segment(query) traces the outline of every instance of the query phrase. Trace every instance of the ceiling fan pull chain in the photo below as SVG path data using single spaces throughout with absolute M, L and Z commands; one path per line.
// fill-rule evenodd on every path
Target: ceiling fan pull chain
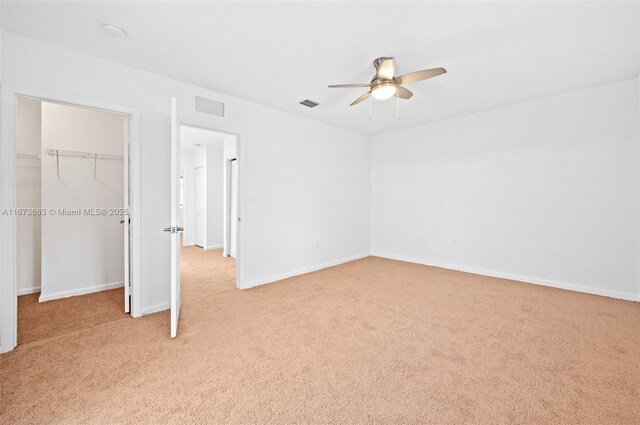
M 399 119 L 399 97 L 396 93 L 396 117 L 398 121 Z
M 371 121 L 372 117 L 372 98 L 370 95 L 369 100 L 370 105 L 369 118 Z

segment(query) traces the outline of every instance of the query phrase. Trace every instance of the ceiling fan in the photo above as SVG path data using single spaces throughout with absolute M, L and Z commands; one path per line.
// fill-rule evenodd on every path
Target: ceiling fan
M 388 99 L 394 96 L 403 99 L 408 99 L 412 97 L 413 93 L 401 85 L 417 82 L 438 76 L 447 72 L 444 68 L 441 67 L 417 71 L 397 77 L 395 77 L 395 59 L 392 57 L 381 57 L 376 59 L 373 64 L 377 72 L 370 83 L 343 84 L 335 85 L 329 85 L 328 88 L 346 88 L 369 87 L 370 90 L 359 97 L 349 105 L 351 106 L 356 105 L 371 96 L 376 99 L 383 100 Z

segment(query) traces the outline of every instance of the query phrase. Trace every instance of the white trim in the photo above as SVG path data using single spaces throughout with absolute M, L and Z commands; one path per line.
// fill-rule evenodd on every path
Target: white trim
M 181 246 L 186 247 L 192 247 L 196 246 L 195 243 L 187 243 L 189 244 L 184 244 Z
M 224 158 L 223 169 L 223 182 L 224 186 L 223 191 L 224 195 L 223 204 L 223 256 L 230 257 L 231 226 L 230 218 L 231 214 L 231 200 L 232 196 L 231 191 L 232 165 L 232 161 L 237 161 L 237 158 Z M 237 142 L 236 144 L 236 152 L 237 150 Z M 224 154 L 224 148 L 223 150 L 223 156 Z M 237 239 L 237 233 L 236 235 L 236 241 Z
M 246 220 L 245 207 L 245 178 L 246 176 L 244 163 L 246 142 L 245 144 L 245 133 L 238 133 L 236 136 L 236 157 L 238 172 L 238 179 L 237 184 L 238 188 L 237 199 L 238 222 L 236 224 L 236 287 L 240 288 L 244 287 L 244 283 L 246 266 L 246 241 L 244 229 Z
M 16 202 L 16 171 L 15 120 L 17 95 L 51 102 L 66 104 L 129 115 L 131 128 L 130 137 L 131 148 L 130 159 L 132 166 L 130 172 L 131 194 L 131 204 L 130 209 L 132 230 L 131 265 L 132 304 L 131 315 L 136 318 L 142 315 L 141 249 L 140 189 L 141 175 L 140 112 L 138 108 L 89 99 L 33 88 L 21 87 L 3 83 L 1 88 L 0 151 L 0 210 L 15 208 Z M 16 277 L 16 223 L 15 216 L 0 216 L 0 353 L 10 351 L 17 345 L 17 299 L 18 295 Z
M 129 228 L 131 233 L 131 247 L 130 245 L 131 259 L 130 268 L 131 272 L 130 283 L 132 295 L 131 300 L 131 317 L 142 317 L 142 257 L 141 253 L 142 245 L 141 218 L 141 125 L 141 117 L 139 109 L 133 108 L 131 113 L 129 143 L 130 141 L 129 159 L 131 164 L 129 177 L 130 189 L 129 195 L 131 204 L 129 213 L 131 218 L 131 224 Z
M 14 216 L 2 215 L 0 219 L 0 353 L 11 351 L 17 344 L 17 291 L 16 272 L 17 268 L 16 259 L 16 220 Z M 16 185 L 16 156 L 15 131 L 15 113 L 17 101 L 15 94 L 8 85 L 2 84 L 1 104 L 0 109 L 1 113 L 0 128 L 1 133 L 0 140 L 0 211 L 6 208 L 10 209 L 15 207 L 16 203 L 15 189 Z
M 585 286 L 549 280 L 514 274 L 487 270 L 478 268 L 447 264 L 433 261 L 406 257 L 378 252 L 371 252 L 372 256 L 412 263 L 458 271 L 509 280 L 517 281 L 522 283 L 533 284 L 595 295 L 603 296 L 631 301 L 640 301 L 640 295 Z
M 69 291 L 63 291 L 51 294 L 47 294 L 46 296 L 41 295 L 39 298 L 39 302 L 43 302 L 80 295 L 84 295 L 103 291 L 108 290 L 120 288 L 124 286 L 124 280 L 119 282 L 115 282 L 82 288 Z
M 142 308 L 142 315 L 147 315 L 152 314 L 170 309 L 170 305 L 167 301 L 166 303 L 162 303 Z
M 316 271 L 335 266 L 357 260 L 370 256 L 370 252 L 327 262 L 318 265 L 292 271 L 253 281 L 238 289 L 246 289 L 270 283 L 305 274 Z
M 124 169 L 125 167 L 123 186 L 123 203 L 127 211 L 123 216 L 123 234 L 124 250 L 123 254 L 124 266 L 124 312 L 131 314 L 131 251 L 130 213 L 128 213 L 130 206 L 130 185 L 129 181 L 131 169 L 129 164 L 130 146 L 130 129 L 131 131 L 130 117 L 126 116 L 123 121 L 124 144 L 123 148 L 124 152 Z
M 210 250 L 219 249 L 223 248 L 223 245 L 215 245 L 211 246 L 208 246 L 203 248 L 205 251 Z
M 38 293 L 41 291 L 41 287 L 37 286 L 39 287 L 34 287 L 18 289 L 17 294 L 19 296 L 23 295 L 27 295 L 31 294 Z

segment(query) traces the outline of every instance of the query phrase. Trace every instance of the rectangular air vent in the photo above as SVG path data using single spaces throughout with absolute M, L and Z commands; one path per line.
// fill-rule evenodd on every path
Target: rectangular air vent
M 198 112 L 204 113 L 212 115 L 219 117 L 224 118 L 225 114 L 225 107 L 224 103 L 201 97 L 196 96 L 195 109 Z
M 307 99 L 305 100 L 300 102 L 300 104 L 301 104 L 310 108 L 316 107 L 320 104 L 316 102 L 309 99 Z

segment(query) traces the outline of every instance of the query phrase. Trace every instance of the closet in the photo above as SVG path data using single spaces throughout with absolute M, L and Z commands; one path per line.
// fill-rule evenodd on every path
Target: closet
M 17 174 L 17 277 L 19 295 L 40 292 L 39 302 L 122 287 L 125 280 L 123 215 L 125 174 L 124 143 L 126 119 L 123 115 L 20 97 L 18 101 L 16 122 Z

